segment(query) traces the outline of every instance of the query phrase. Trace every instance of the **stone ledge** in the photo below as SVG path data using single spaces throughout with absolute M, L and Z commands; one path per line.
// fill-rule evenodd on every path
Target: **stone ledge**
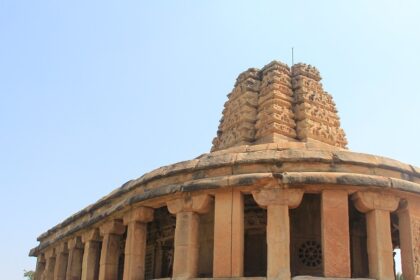
M 87 221 L 77 223 L 77 217 L 72 220 L 67 220 L 65 225 L 58 225 L 44 235 L 52 234 L 74 222 L 75 225 L 64 230 L 51 241 L 43 242 L 37 247 L 31 250 L 30 254 L 34 255 L 39 251 L 60 240 L 62 240 L 73 234 L 97 223 L 113 214 L 126 208 L 133 204 L 177 193 L 198 191 L 230 187 L 262 186 L 270 183 L 274 179 L 278 179 L 279 183 L 291 186 L 314 185 L 337 185 L 367 187 L 379 187 L 409 192 L 420 193 L 420 184 L 380 176 L 356 174 L 352 173 L 318 172 L 287 172 L 283 173 L 262 173 L 235 175 L 225 176 L 195 180 L 175 185 L 167 185 L 139 194 L 129 197 L 117 202 L 109 208 L 99 213 L 92 213 Z
M 38 241 L 42 241 L 59 230 L 103 207 L 116 208 L 108 206 L 116 201 L 115 200 L 136 189 L 144 189 L 143 193 L 151 191 L 144 188 L 145 184 L 152 181 L 177 175 L 228 166 L 235 167 L 250 164 L 271 164 L 276 165 L 286 163 L 320 163 L 329 164 L 332 172 L 339 164 L 349 164 L 353 166 L 363 166 L 374 168 L 378 168 L 400 172 L 405 181 L 399 178 L 391 178 L 385 181 L 372 177 L 365 177 L 373 175 L 352 173 L 360 176 L 356 179 L 351 179 L 347 176 L 342 176 L 333 180 L 334 185 L 341 183 L 345 185 L 356 183 L 356 185 L 373 185 L 369 181 L 386 188 L 391 187 L 400 190 L 412 192 L 419 192 L 418 184 L 414 183 L 412 178 L 420 178 L 420 169 L 391 159 L 365 154 L 356 153 L 340 150 L 292 149 L 285 149 L 276 144 L 261 144 L 259 145 L 234 147 L 229 149 L 203 155 L 195 159 L 161 167 L 143 175 L 139 178 L 127 182 L 120 187 L 104 197 L 71 216 L 38 237 Z M 191 191 L 195 189 L 208 189 L 215 188 L 213 178 L 208 178 L 198 184 L 185 182 L 176 185 L 184 185 L 184 191 Z M 296 177 L 287 177 L 290 185 L 293 180 L 304 184 L 315 183 L 321 179 L 310 177 L 310 172 L 304 172 L 308 175 L 305 179 Z M 149 195 L 161 192 L 165 192 L 171 189 L 167 184 L 148 194 Z M 176 193 L 178 187 L 173 186 L 172 190 Z M 294 174 L 287 171 L 283 174 Z M 330 177 L 325 179 L 332 180 Z

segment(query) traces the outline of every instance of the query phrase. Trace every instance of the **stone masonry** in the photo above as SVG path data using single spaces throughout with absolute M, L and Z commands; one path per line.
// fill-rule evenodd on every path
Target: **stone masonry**
M 228 96 L 228 100 L 225 105 L 217 136 L 213 141 L 212 151 L 247 144 L 276 143 L 286 143 L 295 141 L 310 142 L 314 140 L 335 147 L 346 148 L 347 143 L 344 132 L 341 127 L 335 104 L 331 96 L 323 90 L 320 73 L 315 67 L 301 63 L 293 65 L 291 71 L 288 65 L 277 61 L 273 61 L 261 69 L 251 68 L 239 75 L 233 90 Z
M 396 274 L 393 254 L 396 249 L 401 249 L 403 275 L 405 280 L 420 280 L 420 168 L 384 157 L 353 152 L 346 149 L 347 142 L 332 97 L 324 91 L 318 69 L 306 64 L 295 64 L 290 68 L 284 63 L 273 61 L 261 69 L 251 68 L 239 75 L 225 105 L 217 134 L 210 152 L 194 159 L 161 167 L 126 183 L 111 193 L 76 213 L 38 237 L 39 245 L 30 251 L 31 256 L 37 257 L 35 280 L 68 280 L 235 279 L 242 280 L 361 279 L 394 280 Z

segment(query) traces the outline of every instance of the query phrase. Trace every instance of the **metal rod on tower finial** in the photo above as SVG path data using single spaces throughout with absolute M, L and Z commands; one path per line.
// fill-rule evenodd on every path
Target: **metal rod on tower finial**
M 292 52 L 292 67 L 294 64 L 294 48 L 293 46 L 291 50 Z

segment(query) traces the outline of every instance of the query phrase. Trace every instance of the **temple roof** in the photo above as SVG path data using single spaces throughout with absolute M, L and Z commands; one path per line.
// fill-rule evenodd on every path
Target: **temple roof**
M 293 142 L 312 142 L 323 148 L 327 146 L 345 150 L 347 143 L 344 131 L 341 127 L 335 104 L 331 95 L 324 91 L 319 71 L 313 66 L 301 63 L 293 65 L 290 70 L 288 65 L 278 61 L 273 61 L 261 69 L 251 68 L 239 75 L 225 105 L 217 134 L 213 141 L 212 151 L 224 149 L 235 146 L 269 143 L 283 144 L 285 149 Z

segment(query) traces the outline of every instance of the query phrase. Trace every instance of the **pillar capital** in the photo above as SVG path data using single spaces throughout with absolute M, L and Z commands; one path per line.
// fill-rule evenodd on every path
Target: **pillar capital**
M 212 199 L 209 195 L 205 194 L 197 195 L 193 195 L 189 193 L 185 193 L 185 194 L 178 198 L 171 200 L 167 202 L 168 211 L 172 214 L 176 214 L 182 212 L 195 212 L 201 214 L 208 212 L 210 209 L 210 203 Z
M 353 194 L 352 199 L 357 210 L 364 213 L 374 210 L 382 210 L 391 212 L 397 210 L 399 203 L 399 198 L 393 195 L 384 193 L 367 191 L 366 192 L 360 191 L 362 192 L 357 192 Z
M 291 189 L 271 188 L 266 189 L 262 189 L 257 191 L 252 192 L 253 197 L 257 204 L 262 207 L 266 207 L 270 205 L 286 205 L 290 208 L 294 208 L 298 207 L 301 202 L 303 195 L 303 190 L 299 189 Z
M 56 255 L 64 253 L 64 254 L 69 252 L 68 251 L 67 242 L 62 242 L 64 243 L 61 243 L 55 247 L 55 251 Z
M 78 237 L 75 237 L 67 241 L 68 249 L 70 250 L 75 249 L 79 249 L 83 248 L 83 244 L 80 236 L 76 236 Z
M 154 210 L 152 208 L 140 206 L 131 210 L 123 217 L 123 221 L 124 225 L 128 225 L 130 223 L 134 222 L 138 222 L 147 223 L 152 221 L 153 219 L 153 214 Z
M 122 235 L 125 231 L 125 227 L 122 222 L 122 220 L 113 219 L 101 225 L 99 229 L 101 237 L 107 234 L 111 234 Z
M 87 231 L 82 234 L 82 238 L 81 239 L 83 243 L 89 242 L 92 241 L 100 241 L 100 239 L 99 230 L 95 228 Z
M 41 263 L 45 263 L 46 261 L 45 254 L 41 253 L 37 256 L 37 262 Z
M 46 251 L 44 253 L 45 258 L 48 259 L 54 257 L 55 257 L 56 251 L 55 253 L 55 248 L 50 248 L 52 249 L 49 249 Z

